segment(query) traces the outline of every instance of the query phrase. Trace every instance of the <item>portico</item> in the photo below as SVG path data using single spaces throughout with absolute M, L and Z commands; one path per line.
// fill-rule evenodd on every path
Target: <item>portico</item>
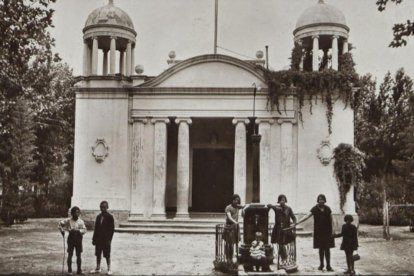
M 108 5 L 97 9 L 90 14 L 84 27 L 84 73 L 76 85 L 75 155 L 72 205 L 80 206 L 86 219 L 95 217 L 101 200 L 107 200 L 113 213 L 118 221 L 135 220 L 164 220 L 168 217 L 177 220 L 189 220 L 194 213 L 222 213 L 234 193 L 240 194 L 242 203 L 250 203 L 258 193 L 261 203 L 275 203 L 279 194 L 285 194 L 292 209 L 299 215 L 308 212 L 318 194 L 325 193 L 335 216 L 340 217 L 339 194 L 330 154 L 338 143 L 353 143 L 353 112 L 339 100 L 331 103 L 334 114 L 331 124 L 332 133 L 328 133 L 325 105 L 312 105 L 306 99 L 301 109 L 294 91 L 280 97 L 280 111 L 273 110 L 269 102 L 265 70 L 256 64 L 264 64 L 263 53 L 257 55 L 257 60 L 243 60 L 225 55 L 209 54 L 192 57 L 181 61 L 175 60 L 175 52 L 170 53 L 170 67 L 155 77 L 143 75 L 143 66 L 134 67 L 134 50 L 136 43 L 136 33 L 130 17 L 110 1 Z M 295 42 L 301 43 L 306 54 L 301 69 L 310 71 L 324 69 L 327 65 L 317 59 L 321 49 L 334 54 L 330 62 L 331 69 L 337 69 L 339 56 L 348 50 L 348 28 L 341 13 L 335 8 L 320 2 L 304 13 L 298 21 L 295 33 Z M 261 136 L 259 159 L 260 186 L 253 194 L 253 148 L 251 138 L 254 128 Z M 346 213 L 355 214 L 352 190 L 347 196 Z M 254 86 L 263 88 L 256 95 L 254 117 L 253 110 Z M 326 13 L 337 18 L 335 22 L 327 22 Z
M 252 196 L 251 134 L 255 123 L 264 138 L 261 144 L 261 198 L 273 202 L 277 193 L 275 177 L 281 178 L 280 172 L 289 173 L 293 183 L 292 164 L 280 166 L 282 159 L 279 153 L 284 152 L 288 161 L 292 163 L 293 139 L 281 142 L 279 136 L 282 130 L 291 136 L 294 124 L 290 124 L 290 132 L 276 122 L 280 120 L 288 122 L 296 120 L 292 99 L 288 100 L 287 113 L 268 112 L 266 91 L 258 92 L 256 120 L 252 121 L 253 82 L 266 86 L 264 79 L 253 70 L 255 66 L 227 56 L 209 55 L 189 59 L 171 68 L 150 82 L 134 88 L 131 101 L 132 172 L 131 187 L 142 187 L 146 191 L 150 191 L 153 185 L 151 203 L 146 192 L 146 198 L 140 198 L 138 194 L 131 196 L 131 206 L 141 206 L 131 211 L 130 217 L 165 218 L 166 209 L 176 211 L 175 218 L 188 218 L 191 211 L 202 212 L 222 212 L 232 194 L 237 192 L 241 197 L 243 202 L 251 202 Z M 213 67 L 220 67 L 227 72 L 227 78 L 223 78 Z M 233 81 L 239 77 L 241 71 L 246 79 L 238 84 Z M 191 80 L 184 80 L 191 71 Z M 138 174 L 143 163 L 146 169 Z M 194 82 L 189 86 L 183 86 L 182 82 L 187 83 Z M 209 87 L 204 86 L 207 76 Z M 283 151 L 281 145 L 288 149 Z M 143 140 L 144 146 L 139 146 Z M 289 179 L 285 174 L 284 178 Z

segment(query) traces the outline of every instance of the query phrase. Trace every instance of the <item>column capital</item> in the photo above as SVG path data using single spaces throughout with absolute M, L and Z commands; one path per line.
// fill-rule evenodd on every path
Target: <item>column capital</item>
M 315 38 L 319 39 L 319 35 L 312 35 L 312 39 L 316 39 Z
M 232 120 L 232 124 L 235 125 L 239 123 L 249 124 L 250 122 L 248 118 L 241 118 L 241 117 L 239 118 L 237 117 Z
M 258 118 L 255 120 L 255 124 L 259 124 L 263 123 L 274 124 L 275 120 L 276 119 L 270 118 Z
M 135 124 L 135 122 L 140 123 L 147 124 L 149 122 L 149 118 L 141 117 L 136 117 L 138 118 L 134 118 L 132 119 Z
M 338 39 L 340 37 L 338 35 L 334 35 L 333 34 L 332 39 Z
M 117 37 L 118 36 L 110 36 L 110 39 L 115 39 L 116 41 Z
M 157 117 L 159 118 L 155 117 L 157 118 L 152 118 L 151 121 L 152 124 L 154 124 L 158 122 L 165 123 L 165 124 L 169 124 L 170 122 L 169 118 L 165 117 Z
M 277 120 L 278 124 L 289 123 L 291 123 L 293 125 L 297 123 L 297 120 L 294 118 L 281 118 L 283 119 L 279 119 Z
M 192 123 L 192 119 L 191 118 L 187 118 L 179 117 L 175 119 L 175 123 L 177 124 L 181 124 L 179 123 L 184 122 L 188 124 L 189 125 L 193 124 Z

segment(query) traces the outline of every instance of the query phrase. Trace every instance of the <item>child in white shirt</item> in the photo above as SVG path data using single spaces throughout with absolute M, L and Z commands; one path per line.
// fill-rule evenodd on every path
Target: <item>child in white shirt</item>
M 68 231 L 69 233 L 67 240 L 67 244 L 68 246 L 67 250 L 68 254 L 67 262 L 68 270 L 68 275 L 72 275 L 72 261 L 73 251 L 76 250 L 77 262 L 77 275 L 83 275 L 81 267 L 81 254 L 83 250 L 82 243 L 83 236 L 86 232 L 85 224 L 83 220 L 79 218 L 80 213 L 80 209 L 75 206 L 71 208 L 71 218 L 67 218 L 59 222 L 58 227 L 63 237 L 65 235 L 65 231 Z
M 256 232 L 255 235 L 255 239 L 252 243 L 250 249 L 250 255 L 253 260 L 253 262 L 255 265 L 257 271 L 259 271 L 259 268 L 262 267 L 262 271 L 266 261 L 265 248 L 262 239 L 262 233 L 260 232 Z

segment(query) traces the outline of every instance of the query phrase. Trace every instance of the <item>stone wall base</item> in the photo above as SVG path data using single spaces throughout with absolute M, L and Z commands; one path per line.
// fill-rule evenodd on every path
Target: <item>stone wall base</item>
M 88 230 L 93 230 L 96 217 L 100 212 L 100 210 L 82 210 L 81 208 L 81 216 L 80 216 L 84 221 Z M 128 220 L 129 215 L 129 211 L 123 210 L 107 210 L 113 215 L 115 222 L 115 227 L 118 227 L 120 222 L 124 222 Z M 70 217 L 70 210 L 69 208 L 68 214 Z

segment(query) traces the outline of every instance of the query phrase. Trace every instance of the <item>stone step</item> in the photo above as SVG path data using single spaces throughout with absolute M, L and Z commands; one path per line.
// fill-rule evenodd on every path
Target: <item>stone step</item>
M 183 233 L 206 234 L 215 234 L 216 230 L 215 224 L 208 224 L 186 223 L 172 223 L 168 224 L 162 223 L 121 223 L 115 230 L 116 232 L 141 233 Z M 297 229 L 297 236 L 311 236 L 312 232 L 301 230 L 303 229 Z M 241 226 L 241 233 L 243 233 L 243 226 Z
M 185 221 L 175 220 L 142 220 L 140 221 L 131 221 L 119 224 L 119 228 L 132 228 L 136 227 L 147 228 L 160 228 L 164 227 L 173 228 L 211 228 L 215 229 L 217 224 L 222 224 L 222 221 L 218 221 L 194 220 Z M 301 227 L 297 227 L 296 230 L 301 231 L 304 229 Z M 243 223 L 240 223 L 240 229 L 243 229 Z
M 129 228 L 115 228 L 115 232 L 122 233 L 164 233 L 185 234 L 215 234 L 215 229 L 211 229 L 207 228 L 208 229 L 198 228 L 191 229 L 185 228 L 168 228 L 164 227 L 160 228 L 161 227 L 154 228 L 136 227 L 133 227 Z
M 129 218 L 127 223 L 131 224 L 135 223 L 136 224 L 175 224 L 173 223 L 180 224 L 217 224 L 224 223 L 224 219 L 208 219 L 204 218 L 194 219 L 193 218 L 189 219 L 155 219 Z
M 214 235 L 215 233 L 215 229 L 211 228 L 168 228 L 162 227 L 164 228 L 156 227 L 152 228 L 138 227 L 129 227 L 127 228 L 115 228 L 115 232 L 120 233 L 163 233 L 186 234 L 209 234 Z M 306 231 L 298 231 L 296 232 L 298 237 L 307 237 L 312 236 L 312 232 Z M 243 234 L 243 230 L 241 230 L 242 235 Z
M 133 222 L 135 223 L 120 223 L 119 227 L 122 228 L 131 228 L 135 227 L 148 228 L 164 228 L 162 227 L 169 228 L 179 228 L 177 227 L 184 228 L 214 228 L 215 230 L 215 224 L 205 223 L 176 223 L 172 222 L 168 223 L 159 222 L 161 223 L 153 222 L 143 222 L 139 223 Z

